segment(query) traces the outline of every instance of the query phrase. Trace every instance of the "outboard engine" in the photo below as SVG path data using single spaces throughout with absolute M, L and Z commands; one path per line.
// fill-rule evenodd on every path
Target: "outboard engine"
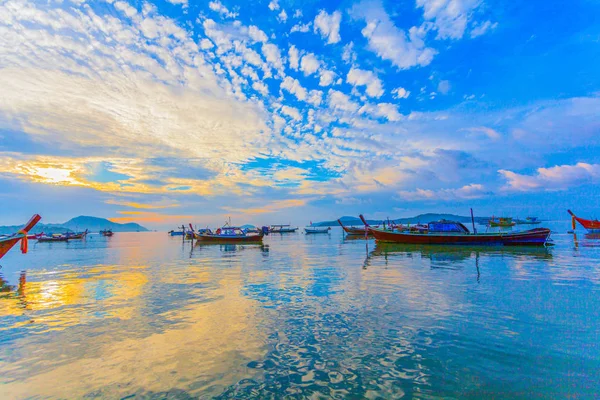
M 269 235 L 269 227 L 267 226 L 262 226 L 261 230 L 264 235 Z

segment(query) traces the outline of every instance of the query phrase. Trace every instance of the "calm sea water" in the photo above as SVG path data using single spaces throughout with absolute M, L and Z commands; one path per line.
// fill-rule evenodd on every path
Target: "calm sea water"
M 370 241 L 344 239 L 341 230 L 334 228 L 330 235 L 287 234 L 267 237 L 264 246 L 194 245 L 161 233 L 118 233 L 110 239 L 91 235 L 86 242 L 32 244 L 26 257 L 13 249 L 0 263 L 0 398 L 284 398 L 493 398 L 600 398 L 600 238 L 567 235 L 568 223 L 552 223 L 556 245 L 549 249 L 382 246 Z

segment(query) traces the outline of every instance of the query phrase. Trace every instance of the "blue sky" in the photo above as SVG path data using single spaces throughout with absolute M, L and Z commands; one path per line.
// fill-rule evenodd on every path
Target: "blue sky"
M 329 1 L 167 1 L 7 0 L 0 5 L 0 79 L 0 148 L 0 224 L 19 224 L 36 211 L 48 222 L 59 222 L 84 213 L 161 229 L 187 222 L 216 225 L 230 216 L 238 223 L 303 223 L 361 213 L 374 217 L 397 217 L 437 211 L 467 214 L 471 205 L 479 215 L 537 215 L 547 218 L 566 218 L 566 207 L 597 216 L 600 173 L 600 30 L 598 0 L 513 2 L 488 0 Z

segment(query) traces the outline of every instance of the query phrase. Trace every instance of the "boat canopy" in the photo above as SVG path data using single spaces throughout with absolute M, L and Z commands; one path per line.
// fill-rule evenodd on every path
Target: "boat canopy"
M 447 232 L 466 233 L 470 233 L 468 229 L 463 224 L 459 222 L 442 220 L 443 221 L 429 222 L 428 227 L 429 232 Z

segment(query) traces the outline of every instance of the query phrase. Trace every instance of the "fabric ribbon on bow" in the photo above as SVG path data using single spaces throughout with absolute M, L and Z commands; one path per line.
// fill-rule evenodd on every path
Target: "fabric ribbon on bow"
M 28 237 L 27 239 L 28 232 L 23 230 L 19 230 L 18 233 L 23 235 L 23 237 L 21 240 L 21 245 L 20 247 L 23 254 L 26 254 L 28 250 Z

